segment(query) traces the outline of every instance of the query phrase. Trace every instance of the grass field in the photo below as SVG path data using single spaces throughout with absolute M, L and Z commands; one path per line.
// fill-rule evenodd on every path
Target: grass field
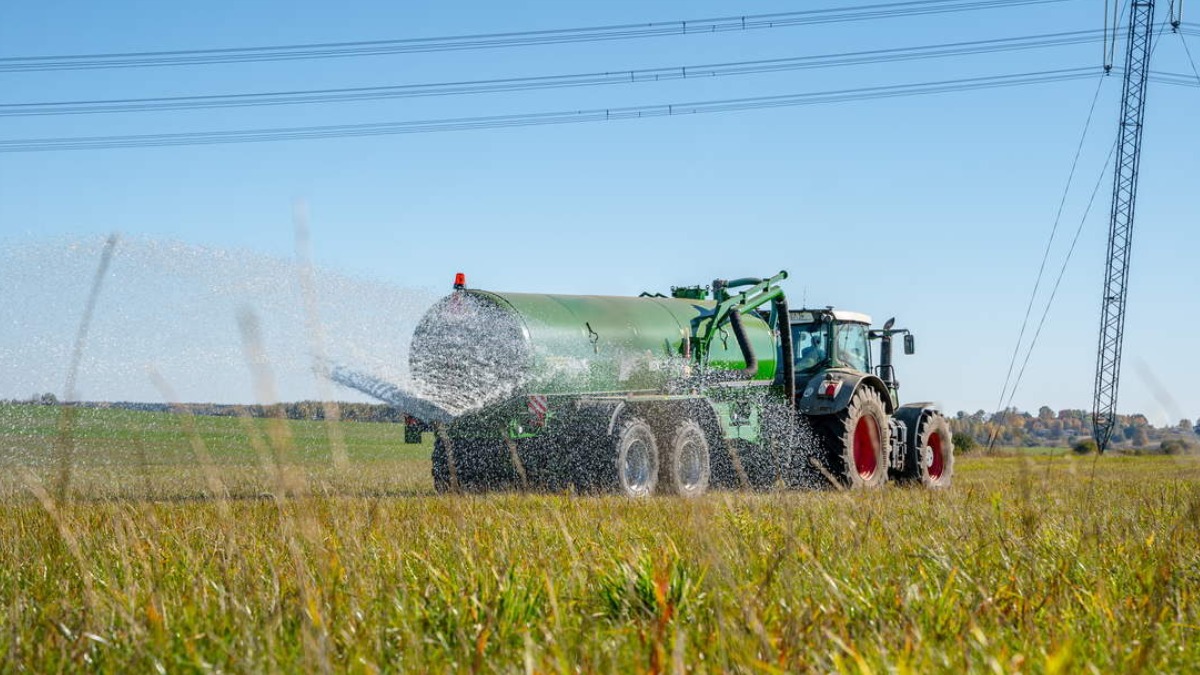
M 890 487 L 872 492 L 722 493 L 691 501 L 538 495 L 432 496 L 426 447 L 401 445 L 399 427 L 380 424 L 342 424 L 349 465 L 334 468 L 325 424 L 94 410 L 76 410 L 71 444 L 60 433 L 60 409 L 0 405 L 0 671 L 374 671 L 861 672 L 1181 672 L 1200 664 L 1200 464 L 1194 457 L 962 457 L 953 489 L 936 492 Z

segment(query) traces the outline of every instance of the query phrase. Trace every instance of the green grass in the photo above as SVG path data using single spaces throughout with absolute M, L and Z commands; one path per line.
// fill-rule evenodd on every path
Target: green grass
M 62 469 L 56 465 L 57 409 L 0 406 L 0 671 L 414 671 L 797 672 L 1079 672 L 1188 671 L 1200 660 L 1200 463 L 1195 458 L 1038 456 L 961 458 L 954 488 L 937 492 L 889 487 L 875 492 L 722 493 L 691 501 L 535 495 L 433 496 L 428 475 L 428 447 L 403 446 L 397 425 L 343 424 L 350 466 L 333 469 L 325 425 L 294 421 L 274 430 L 267 420 L 197 419 L 194 437 L 178 415 L 79 410 L 69 500 L 54 499 Z M 198 462 L 196 438 L 211 461 Z

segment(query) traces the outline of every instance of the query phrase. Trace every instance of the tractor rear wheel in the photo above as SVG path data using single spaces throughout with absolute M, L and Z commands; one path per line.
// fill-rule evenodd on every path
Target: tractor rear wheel
M 659 469 L 659 452 L 657 441 L 649 423 L 640 417 L 629 417 L 620 423 L 615 434 L 611 438 L 612 443 L 599 459 L 596 466 L 596 484 L 602 491 L 613 492 L 631 497 L 644 497 L 653 494 L 658 483 Z
M 701 426 L 693 419 L 685 419 L 673 430 L 670 442 L 662 459 L 658 484 L 664 492 L 686 497 L 701 496 L 708 488 L 711 476 L 710 448 L 707 436 Z
M 931 488 L 942 488 L 950 486 L 954 468 L 954 447 L 949 423 L 943 415 L 935 412 L 924 416 L 915 433 L 915 447 L 906 452 L 905 465 L 901 480 Z
M 853 489 L 878 487 L 884 484 L 888 475 L 887 451 L 890 445 L 890 430 L 887 413 L 879 394 L 869 387 L 863 386 L 856 391 L 846 409 L 825 421 L 823 434 L 828 468 L 840 486 Z

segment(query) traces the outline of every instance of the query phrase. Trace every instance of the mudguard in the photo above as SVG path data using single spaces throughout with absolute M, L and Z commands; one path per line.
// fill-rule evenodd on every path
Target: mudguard
M 931 402 L 915 402 L 905 404 L 901 406 L 894 412 L 893 416 L 899 421 L 904 423 L 909 432 L 908 436 L 911 443 L 915 444 L 918 427 L 920 421 L 924 415 L 930 412 L 937 412 L 938 408 Z
M 907 447 L 905 451 L 916 456 L 920 451 L 917 445 L 923 421 L 928 415 L 941 412 L 933 402 L 914 402 L 901 405 L 893 415 L 894 419 L 904 424 L 907 429 Z
M 846 369 L 835 368 L 823 371 L 813 376 L 806 384 L 803 390 L 798 392 L 798 411 L 807 415 L 827 415 L 840 412 L 848 406 L 855 391 L 861 386 L 868 386 L 878 392 L 888 413 L 892 414 L 895 409 L 889 391 L 881 379 L 873 375 Z M 831 398 L 818 395 L 821 384 L 828 378 L 840 383 L 835 396 Z

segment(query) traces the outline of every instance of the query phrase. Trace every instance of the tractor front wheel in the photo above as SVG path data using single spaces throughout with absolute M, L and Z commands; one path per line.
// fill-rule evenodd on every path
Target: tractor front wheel
M 905 468 L 901 478 L 906 482 L 917 483 L 930 488 L 942 488 L 950 486 L 954 468 L 954 447 L 949 423 L 942 414 L 934 412 L 923 417 L 916 431 L 914 448 L 910 448 L 905 459 Z

